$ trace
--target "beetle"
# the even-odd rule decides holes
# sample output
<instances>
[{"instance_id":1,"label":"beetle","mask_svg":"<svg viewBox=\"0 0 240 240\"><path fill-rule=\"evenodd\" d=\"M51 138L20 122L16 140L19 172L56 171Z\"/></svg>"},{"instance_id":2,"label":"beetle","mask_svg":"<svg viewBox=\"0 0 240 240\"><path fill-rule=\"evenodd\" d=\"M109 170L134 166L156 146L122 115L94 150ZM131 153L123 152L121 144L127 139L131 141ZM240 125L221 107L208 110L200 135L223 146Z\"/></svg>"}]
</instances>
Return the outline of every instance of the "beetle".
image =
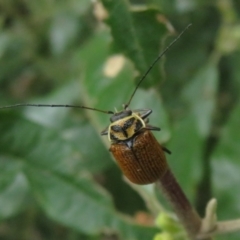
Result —
<instances>
[{"instance_id":1,"label":"beetle","mask_svg":"<svg viewBox=\"0 0 240 240\"><path fill-rule=\"evenodd\" d=\"M168 151L159 144L151 132L153 129L158 131L161 129L147 124L148 119L146 118L153 112L150 109L133 111L125 107L123 111L114 114L110 119L111 123L107 129L101 132L101 135L108 135L108 138L111 143L110 150L125 176L132 182L136 184L147 184L155 182L163 173L161 172L165 171L167 165L162 166L162 162L166 162L165 156L163 150Z\"/></svg>"},{"instance_id":2,"label":"beetle","mask_svg":"<svg viewBox=\"0 0 240 240\"><path fill-rule=\"evenodd\" d=\"M127 104L124 104L123 110L119 112L107 111L84 106L48 104L34 104L24 103L0 107L2 109L20 107L64 107L79 108L97 111L112 115L110 118L110 124L106 129L101 132L101 135L107 135L110 142L111 143L110 150L117 162L124 175L132 182L140 185L153 183L162 177L168 169L168 165L165 156L165 152L170 153L170 151L164 147L160 145L152 133L152 131L160 131L160 128L152 126L148 124L148 118L152 111L151 109L130 110L129 106L136 92L140 85L157 62L183 34L190 26L191 24L184 29L154 61L137 84Z\"/></svg>"}]
</instances>

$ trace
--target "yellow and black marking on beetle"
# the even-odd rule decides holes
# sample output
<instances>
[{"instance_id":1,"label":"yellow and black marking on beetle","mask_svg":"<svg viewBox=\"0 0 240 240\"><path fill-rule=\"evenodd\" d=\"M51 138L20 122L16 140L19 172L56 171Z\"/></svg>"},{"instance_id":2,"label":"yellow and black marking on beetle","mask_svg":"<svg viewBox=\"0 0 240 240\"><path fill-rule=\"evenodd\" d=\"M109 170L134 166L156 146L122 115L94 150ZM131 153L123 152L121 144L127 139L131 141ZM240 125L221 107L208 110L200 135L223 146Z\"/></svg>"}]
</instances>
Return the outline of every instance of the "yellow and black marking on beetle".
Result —
<instances>
[{"instance_id":1,"label":"yellow and black marking on beetle","mask_svg":"<svg viewBox=\"0 0 240 240\"><path fill-rule=\"evenodd\" d=\"M108 114L113 114L110 119L111 123L106 129L101 132L101 135L107 135L110 142L111 142L110 151L113 155L125 176L132 182L136 184L148 184L153 183L162 177L168 169L168 166L164 152L170 153L170 151L159 144L151 131L160 131L160 128L152 126L148 124L148 116L152 113L152 109L145 109L132 111L128 108L132 100L132 99L140 85L157 62L183 34L191 25L190 23L178 36L155 60L142 77L135 88L127 104L124 105L124 109L119 112L106 111L84 106L47 104L30 104L26 103L0 107L2 109L20 107L64 107L79 108L97 111Z\"/></svg>"}]
</instances>

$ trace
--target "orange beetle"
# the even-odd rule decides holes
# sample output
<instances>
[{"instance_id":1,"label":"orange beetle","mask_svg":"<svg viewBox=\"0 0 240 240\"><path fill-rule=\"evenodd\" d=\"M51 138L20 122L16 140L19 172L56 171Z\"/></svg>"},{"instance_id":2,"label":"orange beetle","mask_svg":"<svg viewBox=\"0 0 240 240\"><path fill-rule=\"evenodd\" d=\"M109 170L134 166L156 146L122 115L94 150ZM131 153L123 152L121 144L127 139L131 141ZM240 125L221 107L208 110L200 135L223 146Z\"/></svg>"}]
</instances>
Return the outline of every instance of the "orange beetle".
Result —
<instances>
[{"instance_id":1,"label":"orange beetle","mask_svg":"<svg viewBox=\"0 0 240 240\"><path fill-rule=\"evenodd\" d=\"M110 124L108 128L101 133L103 135L108 135L108 138L111 143L110 149L119 166L126 177L132 182L136 184L147 184L155 182L158 179L165 173L167 166L164 151L170 152L166 149L161 147L151 132L151 130L160 130L159 128L146 124L147 118L153 110L143 110L133 111L126 109L122 111L114 114L110 119L112 123Z\"/></svg>"}]
</instances>

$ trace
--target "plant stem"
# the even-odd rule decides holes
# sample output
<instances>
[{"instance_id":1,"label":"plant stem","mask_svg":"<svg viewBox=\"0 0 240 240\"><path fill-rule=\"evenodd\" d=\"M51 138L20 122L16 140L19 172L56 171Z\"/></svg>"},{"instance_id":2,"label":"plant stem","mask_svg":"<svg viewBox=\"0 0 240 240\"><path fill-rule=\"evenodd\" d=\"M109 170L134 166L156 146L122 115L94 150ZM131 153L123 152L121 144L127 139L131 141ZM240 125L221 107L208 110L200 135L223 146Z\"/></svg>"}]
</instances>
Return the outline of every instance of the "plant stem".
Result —
<instances>
[{"instance_id":1,"label":"plant stem","mask_svg":"<svg viewBox=\"0 0 240 240\"><path fill-rule=\"evenodd\" d=\"M156 184L160 187L162 191L165 196L169 201L176 213L180 221L183 225L188 235L191 240L197 240L197 236L200 230L201 226L201 219L197 212L196 211L192 206L188 200L170 169L168 168L166 172ZM212 239L208 237L207 238L203 238L204 240L208 240Z\"/></svg>"}]
</instances>

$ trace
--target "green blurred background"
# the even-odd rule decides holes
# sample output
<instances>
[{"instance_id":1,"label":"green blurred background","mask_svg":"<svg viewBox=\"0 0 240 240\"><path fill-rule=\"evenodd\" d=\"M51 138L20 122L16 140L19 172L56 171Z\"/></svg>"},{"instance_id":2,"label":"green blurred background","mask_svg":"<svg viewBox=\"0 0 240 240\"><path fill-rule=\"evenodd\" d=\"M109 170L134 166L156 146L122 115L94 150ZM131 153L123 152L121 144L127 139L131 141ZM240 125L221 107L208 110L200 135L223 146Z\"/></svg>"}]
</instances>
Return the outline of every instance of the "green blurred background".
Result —
<instances>
[{"instance_id":1,"label":"green blurred background","mask_svg":"<svg viewBox=\"0 0 240 240\"><path fill-rule=\"evenodd\" d=\"M147 77L131 103L131 109L150 108L154 110L149 122L162 128L161 132L155 134L156 138L173 152L168 158L169 164L187 195L202 216L207 202L212 196L218 199L218 216L220 220L240 218L240 132L239 128L240 110L240 2L236 0L105 0L93 2L86 0L48 1L28 0L1 0L0 5L0 106L24 102L33 103L68 104L82 105L107 110L122 109L122 104L127 102L137 82L163 48L169 44L189 23L194 24L159 62ZM154 234L162 231L154 226L155 208L146 205L146 200L168 208L160 196L156 197L153 186L134 187L127 183L108 152L109 144L106 137L101 137L100 133L109 123L109 116L96 112L66 108L18 108L0 111L0 240L25 240L126 239L153 239ZM215 239L239 239L240 233L235 233Z\"/></svg>"}]
</instances>

